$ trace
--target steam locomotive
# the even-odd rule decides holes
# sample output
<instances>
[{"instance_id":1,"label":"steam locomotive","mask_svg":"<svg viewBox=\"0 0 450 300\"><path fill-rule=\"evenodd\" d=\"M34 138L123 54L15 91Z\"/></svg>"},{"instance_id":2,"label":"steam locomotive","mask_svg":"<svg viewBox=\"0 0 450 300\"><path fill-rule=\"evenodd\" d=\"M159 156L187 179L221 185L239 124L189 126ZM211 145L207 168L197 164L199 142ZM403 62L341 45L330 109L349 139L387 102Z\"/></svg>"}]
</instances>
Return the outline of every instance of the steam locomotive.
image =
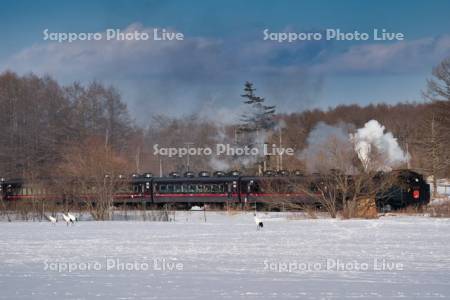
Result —
<instances>
[{"instance_id":1,"label":"steam locomotive","mask_svg":"<svg viewBox=\"0 0 450 300\"><path fill-rule=\"evenodd\" d=\"M208 172L200 172L197 176L192 172L187 172L182 175L176 172L171 173L165 177L155 177L151 173L133 174L130 178L120 177L121 186L113 196L113 205L158 204L184 204L189 206L203 204L235 204L239 205L273 203L290 203L320 205L317 199L319 192L317 188L325 178L319 174L305 175L299 171L290 172L284 171L266 171L263 176L244 176L238 171L233 171L226 173L218 171L212 174ZM419 173L409 170L397 170L389 173L395 180L385 189L376 195L376 205L381 210L387 210L403 208L413 205L420 206L428 204L430 200L430 187ZM46 189L42 180L39 185L19 179L15 180L7 180L1 179L0 196L4 203L8 203L30 199L39 199L43 201L54 201L61 203L68 201L95 201L93 194L88 191L83 195L82 199L72 199L61 191Z\"/></svg>"}]
</instances>

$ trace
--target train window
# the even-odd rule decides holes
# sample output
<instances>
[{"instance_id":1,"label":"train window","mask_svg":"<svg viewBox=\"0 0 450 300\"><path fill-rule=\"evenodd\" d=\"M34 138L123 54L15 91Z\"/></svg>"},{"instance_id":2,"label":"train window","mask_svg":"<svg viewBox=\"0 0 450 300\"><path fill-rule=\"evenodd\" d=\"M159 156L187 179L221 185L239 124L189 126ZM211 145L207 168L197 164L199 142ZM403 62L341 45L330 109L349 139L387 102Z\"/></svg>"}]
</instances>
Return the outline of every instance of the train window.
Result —
<instances>
[{"instance_id":1,"label":"train window","mask_svg":"<svg viewBox=\"0 0 450 300\"><path fill-rule=\"evenodd\" d=\"M198 184L196 187L196 192L201 193L203 193L204 189L204 186L202 184Z\"/></svg>"},{"instance_id":2,"label":"train window","mask_svg":"<svg viewBox=\"0 0 450 300\"><path fill-rule=\"evenodd\" d=\"M159 185L159 192L162 193L166 193L167 191L167 185Z\"/></svg>"},{"instance_id":3,"label":"train window","mask_svg":"<svg viewBox=\"0 0 450 300\"><path fill-rule=\"evenodd\" d=\"M195 193L196 189L195 190L195 185L190 184L189 186L188 184L188 192L191 193Z\"/></svg>"},{"instance_id":4,"label":"train window","mask_svg":"<svg viewBox=\"0 0 450 300\"><path fill-rule=\"evenodd\" d=\"M177 193L182 193L182 188L181 184L175 184L174 187L174 192Z\"/></svg>"},{"instance_id":5,"label":"train window","mask_svg":"<svg viewBox=\"0 0 450 300\"><path fill-rule=\"evenodd\" d=\"M206 193L210 193L212 189L211 185L204 185L204 192Z\"/></svg>"}]
</instances>

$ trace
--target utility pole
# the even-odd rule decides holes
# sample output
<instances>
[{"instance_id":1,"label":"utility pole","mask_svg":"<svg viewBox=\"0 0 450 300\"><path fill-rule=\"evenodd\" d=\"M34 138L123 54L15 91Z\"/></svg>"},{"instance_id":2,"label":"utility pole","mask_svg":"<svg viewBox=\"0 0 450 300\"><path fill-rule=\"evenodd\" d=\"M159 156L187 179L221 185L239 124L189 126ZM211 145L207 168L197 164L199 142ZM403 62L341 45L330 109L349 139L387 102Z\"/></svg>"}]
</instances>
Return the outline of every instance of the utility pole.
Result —
<instances>
[{"instance_id":1,"label":"utility pole","mask_svg":"<svg viewBox=\"0 0 450 300\"><path fill-rule=\"evenodd\" d=\"M140 171L140 146L139 148L138 146L137 151L135 158L136 168L136 173L138 173L139 175Z\"/></svg>"},{"instance_id":2,"label":"utility pole","mask_svg":"<svg viewBox=\"0 0 450 300\"><path fill-rule=\"evenodd\" d=\"M279 151L280 152L279 157L279 169L282 170L283 170L283 156L282 158L283 153L280 153L283 151ZM279 130L279 146L280 150L281 150L282 146L282 128L280 125Z\"/></svg>"},{"instance_id":3,"label":"utility pole","mask_svg":"<svg viewBox=\"0 0 450 300\"><path fill-rule=\"evenodd\" d=\"M407 168L410 169L411 169L410 159L409 146L408 142L406 139L405 145L406 149L407 161Z\"/></svg>"},{"instance_id":4,"label":"utility pole","mask_svg":"<svg viewBox=\"0 0 450 300\"><path fill-rule=\"evenodd\" d=\"M195 144L192 142L188 142L184 144L187 146L188 149L187 154L187 156L186 171L189 172L190 170L190 156L189 151L190 153L189 149L190 151L190 145L191 145Z\"/></svg>"}]
</instances>

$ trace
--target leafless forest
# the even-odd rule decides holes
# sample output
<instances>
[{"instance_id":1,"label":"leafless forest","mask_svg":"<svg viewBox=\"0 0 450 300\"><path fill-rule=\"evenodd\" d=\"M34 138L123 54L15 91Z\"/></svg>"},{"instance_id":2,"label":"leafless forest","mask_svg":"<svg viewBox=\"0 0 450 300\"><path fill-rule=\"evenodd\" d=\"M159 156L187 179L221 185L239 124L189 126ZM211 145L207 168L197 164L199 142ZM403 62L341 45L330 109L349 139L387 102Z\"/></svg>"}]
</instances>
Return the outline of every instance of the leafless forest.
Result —
<instances>
[{"instance_id":1,"label":"leafless forest","mask_svg":"<svg viewBox=\"0 0 450 300\"><path fill-rule=\"evenodd\" d=\"M210 146L220 142L238 143L243 141L251 117L237 124L220 125L195 115L189 115L182 118L175 118L164 115L151 116L146 127L138 127L127 109L126 101L115 87L93 82L86 85L75 83L68 86L63 86L50 77L40 77L32 74L21 76L7 71L0 75L0 172L2 178L48 178L69 177L73 178L98 176L151 172L157 175L161 172L166 175L172 171L185 172L187 165L186 158L168 158L153 155L153 144L179 148L189 142L196 146ZM438 178L450 176L450 58L434 68L417 103L379 104L362 107L358 105L342 105L324 110L311 110L286 114L277 114L274 107L265 107L274 125L265 137L265 142L295 149L299 154L308 147L308 135L321 122L334 126L345 126L358 129L371 119L377 120L398 139L400 146L411 155L409 167L427 175L434 175ZM239 161L220 162L210 157L196 156L190 157L189 167L191 171L243 168L249 173L258 172L253 164L242 165ZM307 166L300 155L294 156L264 158L265 169L296 169L305 170ZM236 106L243 101L241 95L236 95Z\"/></svg>"}]
</instances>

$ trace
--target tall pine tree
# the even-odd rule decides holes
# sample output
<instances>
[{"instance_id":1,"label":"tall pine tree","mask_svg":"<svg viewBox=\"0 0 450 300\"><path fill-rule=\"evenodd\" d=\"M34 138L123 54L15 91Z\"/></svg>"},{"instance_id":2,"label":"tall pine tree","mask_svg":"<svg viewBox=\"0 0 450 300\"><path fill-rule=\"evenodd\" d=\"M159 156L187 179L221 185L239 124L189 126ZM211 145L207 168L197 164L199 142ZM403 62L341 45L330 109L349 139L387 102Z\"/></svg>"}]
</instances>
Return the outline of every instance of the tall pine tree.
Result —
<instances>
[{"instance_id":1,"label":"tall pine tree","mask_svg":"<svg viewBox=\"0 0 450 300\"><path fill-rule=\"evenodd\" d=\"M252 83L247 81L244 88L244 94L240 96L244 98L244 103L248 108L245 113L241 117L241 124L238 131L242 134L241 143L249 147L258 147L261 154L262 152L262 148L268 137L269 132L274 128L275 124L274 116L275 112L275 106L271 106L265 105L265 99L255 95L255 89ZM254 167L256 167L259 174L266 169L266 164L270 157L259 156L254 158Z\"/></svg>"},{"instance_id":2,"label":"tall pine tree","mask_svg":"<svg viewBox=\"0 0 450 300\"><path fill-rule=\"evenodd\" d=\"M248 105L248 110L241 116L241 120L242 124L239 128L241 132L252 132L257 134L261 131L265 131L269 130L273 128L275 124L274 118L275 110L275 106L270 106L264 105L265 99L261 97L255 95L255 89L252 83L247 81L245 84L244 91L245 93L240 96L244 98L244 104Z\"/></svg>"}]
</instances>

